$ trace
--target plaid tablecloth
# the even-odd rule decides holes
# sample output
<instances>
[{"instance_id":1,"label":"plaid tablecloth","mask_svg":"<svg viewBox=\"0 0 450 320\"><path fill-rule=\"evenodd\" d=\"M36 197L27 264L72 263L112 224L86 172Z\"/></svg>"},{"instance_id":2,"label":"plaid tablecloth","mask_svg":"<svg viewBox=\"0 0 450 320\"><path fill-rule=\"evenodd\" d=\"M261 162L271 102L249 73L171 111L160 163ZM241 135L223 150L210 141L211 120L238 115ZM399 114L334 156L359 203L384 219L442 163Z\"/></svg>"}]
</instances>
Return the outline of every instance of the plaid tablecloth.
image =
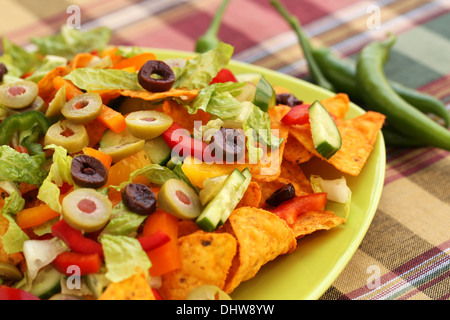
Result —
<instances>
[{"instance_id":1,"label":"plaid tablecloth","mask_svg":"<svg viewBox=\"0 0 450 320\"><path fill-rule=\"evenodd\" d=\"M436 148L396 149L388 148L385 184L379 207L364 239L345 269L320 299L326 300L353 299L418 299L449 300L450 294L450 153ZM342 56L353 58L364 45L391 30L399 36L385 70L389 78L437 97L450 106L450 0L385 0L373 1L341 0L337 1L283 0L283 4L298 17L314 43L331 47ZM221 0L0 0L0 33L19 45L27 45L29 37L47 35L57 32L71 15L70 6L75 5L80 8L82 30L99 26L107 26L113 30L112 44L131 45L186 50L193 50L196 38L203 33ZM235 47L234 59L250 63L309 80L306 64L295 35L270 5L268 0L232 0L224 16L219 35L221 39ZM371 266L376 265L381 271L379 285L374 288L367 285Z\"/></svg>"}]
</instances>

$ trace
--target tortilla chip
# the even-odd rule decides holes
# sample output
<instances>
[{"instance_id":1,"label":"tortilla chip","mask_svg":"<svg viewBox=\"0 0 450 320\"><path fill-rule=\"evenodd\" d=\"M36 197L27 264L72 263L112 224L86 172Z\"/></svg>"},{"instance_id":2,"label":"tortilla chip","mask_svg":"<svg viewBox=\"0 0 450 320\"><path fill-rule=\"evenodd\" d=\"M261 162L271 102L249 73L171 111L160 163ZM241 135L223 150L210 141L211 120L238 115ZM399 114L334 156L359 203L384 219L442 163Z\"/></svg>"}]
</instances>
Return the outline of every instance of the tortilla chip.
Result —
<instances>
[{"instance_id":1,"label":"tortilla chip","mask_svg":"<svg viewBox=\"0 0 450 320\"><path fill-rule=\"evenodd\" d=\"M210 114L202 110L198 110L196 114L189 114L185 107L177 103L176 101L170 99L164 101L162 108L162 112L166 113L172 118L174 122L180 124L183 128L187 130L193 135L194 129L194 125L200 126L201 125L205 125L210 119Z\"/></svg>"},{"instance_id":2,"label":"tortilla chip","mask_svg":"<svg viewBox=\"0 0 450 320\"><path fill-rule=\"evenodd\" d=\"M69 63L67 67L67 74L77 68L83 68L88 66L91 61L91 60L96 56L90 53L79 53L74 56L74 57Z\"/></svg>"},{"instance_id":3,"label":"tortilla chip","mask_svg":"<svg viewBox=\"0 0 450 320\"><path fill-rule=\"evenodd\" d=\"M173 300L179 300L186 299L187 295L192 289L201 285L214 285L220 288L224 286L228 271L236 252L236 239L232 236L226 233L210 233L199 231L177 239L182 262L182 268L170 272L166 274L162 275L162 285L160 289L160 293L164 299Z\"/></svg>"},{"instance_id":4,"label":"tortilla chip","mask_svg":"<svg viewBox=\"0 0 450 320\"><path fill-rule=\"evenodd\" d=\"M320 100L320 102L328 111L329 112L339 119L344 119L349 109L350 101L350 100L347 94L343 93L338 93L334 96L323 100Z\"/></svg>"},{"instance_id":5,"label":"tortilla chip","mask_svg":"<svg viewBox=\"0 0 450 320\"><path fill-rule=\"evenodd\" d=\"M296 247L297 243L292 230L284 221L274 214L259 208L244 207L233 210L233 211L221 230L235 236L238 244L238 252L234 259L231 267L223 291L230 293L242 282L253 278L263 265L283 254L292 252Z\"/></svg>"},{"instance_id":6,"label":"tortilla chip","mask_svg":"<svg viewBox=\"0 0 450 320\"><path fill-rule=\"evenodd\" d=\"M53 79L58 76L64 76L66 73L66 67L64 66L60 66L53 69L49 72L41 79L37 83L39 91L39 96L48 104L52 101L55 95L57 90L54 88Z\"/></svg>"},{"instance_id":7,"label":"tortilla chip","mask_svg":"<svg viewBox=\"0 0 450 320\"><path fill-rule=\"evenodd\" d=\"M291 162L283 161L281 168L280 176L274 181L266 182L262 181L258 181L259 185L261 189L261 197L259 207L266 207L265 201L276 191L281 188L290 183L294 186L295 190L295 196L301 196L307 194L309 194L313 192L310 182L306 177L299 165L297 165Z\"/></svg>"},{"instance_id":8,"label":"tortilla chip","mask_svg":"<svg viewBox=\"0 0 450 320\"><path fill-rule=\"evenodd\" d=\"M372 150L385 119L385 116L376 112L368 111L362 115L348 120L339 121L338 126L342 140L342 146L331 158L325 159L319 155L315 149L309 126L302 126L296 125L291 127L290 133L312 153L318 157L328 162L341 172L356 176L360 173Z\"/></svg>"},{"instance_id":9,"label":"tortilla chip","mask_svg":"<svg viewBox=\"0 0 450 320\"><path fill-rule=\"evenodd\" d=\"M155 298L151 287L143 271L135 274L131 277L122 281L115 283L110 283L106 289L98 299L99 300L155 300Z\"/></svg>"},{"instance_id":10,"label":"tortilla chip","mask_svg":"<svg viewBox=\"0 0 450 320\"><path fill-rule=\"evenodd\" d=\"M178 236L179 238L193 233L200 230L200 229L196 223L192 220L179 220L178 227Z\"/></svg>"},{"instance_id":11,"label":"tortilla chip","mask_svg":"<svg viewBox=\"0 0 450 320\"><path fill-rule=\"evenodd\" d=\"M298 215L294 223L291 227L297 239L314 232L320 230L328 230L335 227L340 224L346 222L345 219L336 215L330 211L311 211Z\"/></svg>"},{"instance_id":12,"label":"tortilla chip","mask_svg":"<svg viewBox=\"0 0 450 320\"><path fill-rule=\"evenodd\" d=\"M248 206L249 207L258 207L261 199L261 189L258 183L253 181L251 181L243 197L236 207L236 208Z\"/></svg>"},{"instance_id":13,"label":"tortilla chip","mask_svg":"<svg viewBox=\"0 0 450 320\"><path fill-rule=\"evenodd\" d=\"M283 159L296 164L300 164L306 162L311 159L314 155L299 142L295 137L290 134L288 137L284 151L283 156L285 158Z\"/></svg>"},{"instance_id":14,"label":"tortilla chip","mask_svg":"<svg viewBox=\"0 0 450 320\"><path fill-rule=\"evenodd\" d=\"M166 99L171 98L178 98L184 101L190 101L194 99L198 94L198 90L194 90L176 89L173 88L169 90L162 92L151 92L144 90L140 91L128 90L122 89L124 90L119 90L120 94L123 96L138 98L148 101L154 101Z\"/></svg>"}]
</instances>

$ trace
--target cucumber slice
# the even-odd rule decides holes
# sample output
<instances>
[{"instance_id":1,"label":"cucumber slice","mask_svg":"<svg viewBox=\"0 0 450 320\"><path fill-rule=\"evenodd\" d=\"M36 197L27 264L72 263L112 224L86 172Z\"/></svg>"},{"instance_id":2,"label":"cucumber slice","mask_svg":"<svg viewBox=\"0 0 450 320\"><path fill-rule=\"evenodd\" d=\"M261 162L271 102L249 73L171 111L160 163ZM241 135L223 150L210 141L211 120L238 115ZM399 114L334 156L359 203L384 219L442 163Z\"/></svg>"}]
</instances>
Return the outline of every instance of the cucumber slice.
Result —
<instances>
[{"instance_id":1,"label":"cucumber slice","mask_svg":"<svg viewBox=\"0 0 450 320\"><path fill-rule=\"evenodd\" d=\"M210 201L214 198L214 197L219 191L223 185L224 182L228 176L226 175L223 175L212 178L207 178L203 183L203 188L199 193L200 200L203 206L204 206Z\"/></svg>"},{"instance_id":2,"label":"cucumber slice","mask_svg":"<svg viewBox=\"0 0 450 320\"><path fill-rule=\"evenodd\" d=\"M231 213L241 200L243 197L251 181L252 177L252 176L249 169L245 168L241 173L245 176L245 180L238 189L235 193L234 195L230 196L231 200L231 202L230 206L226 207L223 213L221 218L220 225L223 225L226 221L230 215Z\"/></svg>"},{"instance_id":3,"label":"cucumber slice","mask_svg":"<svg viewBox=\"0 0 450 320\"><path fill-rule=\"evenodd\" d=\"M236 168L225 180L222 187L215 197L210 201L200 214L195 221L200 228L205 231L213 231L218 225L221 220L222 216L224 212L228 207L232 205L233 201L233 196L245 180L247 178Z\"/></svg>"},{"instance_id":4,"label":"cucumber slice","mask_svg":"<svg viewBox=\"0 0 450 320\"><path fill-rule=\"evenodd\" d=\"M237 100L242 101L244 100L238 100L242 99L246 96L250 96L246 100L252 102L262 110L262 111L267 112L269 108L275 106L276 102L276 94L273 88L264 76L260 74L254 73L246 73L235 76L239 82L248 82L248 85L244 87L243 91ZM251 94L251 90L253 90L253 85L256 86L254 90L254 95Z\"/></svg>"},{"instance_id":5,"label":"cucumber slice","mask_svg":"<svg viewBox=\"0 0 450 320\"><path fill-rule=\"evenodd\" d=\"M326 159L328 159L336 153L340 149L342 142L340 133L333 119L326 109L316 100L309 108L308 110L310 122L312 138L317 152Z\"/></svg>"},{"instance_id":6,"label":"cucumber slice","mask_svg":"<svg viewBox=\"0 0 450 320\"><path fill-rule=\"evenodd\" d=\"M171 148L167 145L161 135L153 139L149 140L148 139L145 143L144 149L146 152L151 162L152 163L161 165L165 166L171 158Z\"/></svg>"},{"instance_id":7,"label":"cucumber slice","mask_svg":"<svg viewBox=\"0 0 450 320\"><path fill-rule=\"evenodd\" d=\"M36 277L33 281L32 286L30 290L30 293L42 299L47 299L57 293L61 290L61 273L54 269L50 264L39 271Z\"/></svg>"}]
</instances>

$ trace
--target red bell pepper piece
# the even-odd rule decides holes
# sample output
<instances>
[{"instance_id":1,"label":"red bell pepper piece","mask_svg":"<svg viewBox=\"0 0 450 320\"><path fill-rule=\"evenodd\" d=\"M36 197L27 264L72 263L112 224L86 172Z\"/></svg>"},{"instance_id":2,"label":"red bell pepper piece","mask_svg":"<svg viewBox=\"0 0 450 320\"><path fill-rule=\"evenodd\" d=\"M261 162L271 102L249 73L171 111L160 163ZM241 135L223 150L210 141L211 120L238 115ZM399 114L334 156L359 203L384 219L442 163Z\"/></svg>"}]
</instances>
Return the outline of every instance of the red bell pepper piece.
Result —
<instances>
[{"instance_id":1,"label":"red bell pepper piece","mask_svg":"<svg viewBox=\"0 0 450 320\"><path fill-rule=\"evenodd\" d=\"M98 254L103 260L104 256L103 251L101 244L91 239L84 237L81 231L74 228L69 225L66 221L62 219L53 225L51 229L53 235L61 240L73 251L77 253L90 254Z\"/></svg>"},{"instance_id":2,"label":"red bell pepper piece","mask_svg":"<svg viewBox=\"0 0 450 320\"><path fill-rule=\"evenodd\" d=\"M310 106L310 104L301 104L291 108L281 120L284 124L291 125L302 125L309 124L309 115L308 111ZM332 118L336 124L337 119L333 114L329 113Z\"/></svg>"},{"instance_id":3,"label":"red bell pepper piece","mask_svg":"<svg viewBox=\"0 0 450 320\"><path fill-rule=\"evenodd\" d=\"M286 124L289 125L302 125L308 123L309 123L309 118L308 109L310 105L311 104L301 104L291 108L282 119L281 121Z\"/></svg>"},{"instance_id":4,"label":"red bell pepper piece","mask_svg":"<svg viewBox=\"0 0 450 320\"><path fill-rule=\"evenodd\" d=\"M150 235L138 237L137 239L140 243L144 251L148 251L153 250L161 246L170 241L170 237L164 232L160 230L159 230L154 233Z\"/></svg>"},{"instance_id":5,"label":"red bell pepper piece","mask_svg":"<svg viewBox=\"0 0 450 320\"><path fill-rule=\"evenodd\" d=\"M295 221L298 215L304 213L311 211L324 211L327 199L327 193L313 193L302 196L298 196L288 200L282 203L271 211L286 221L288 225L292 225Z\"/></svg>"},{"instance_id":6,"label":"red bell pepper piece","mask_svg":"<svg viewBox=\"0 0 450 320\"><path fill-rule=\"evenodd\" d=\"M6 286L0 286L0 300L40 300L39 298L26 291L20 289L8 287Z\"/></svg>"},{"instance_id":7,"label":"red bell pepper piece","mask_svg":"<svg viewBox=\"0 0 450 320\"><path fill-rule=\"evenodd\" d=\"M55 269L61 273L67 275L73 275L73 271L69 267L75 266L79 267L79 271L81 276L89 274L98 273L102 265L102 260L97 253L89 254L80 253L72 252L65 252L60 254L53 260L52 264Z\"/></svg>"},{"instance_id":8,"label":"red bell pepper piece","mask_svg":"<svg viewBox=\"0 0 450 320\"><path fill-rule=\"evenodd\" d=\"M224 68L223 67L211 81L210 84L218 83L233 82L237 82L237 80L233 73L228 69Z\"/></svg>"},{"instance_id":9,"label":"red bell pepper piece","mask_svg":"<svg viewBox=\"0 0 450 320\"><path fill-rule=\"evenodd\" d=\"M162 135L163 138L167 145L176 153L182 157L193 156L198 159L203 160L205 155L209 153L204 151L208 149L208 145L202 141L191 137L189 131L185 129L178 123L173 123Z\"/></svg>"},{"instance_id":10,"label":"red bell pepper piece","mask_svg":"<svg viewBox=\"0 0 450 320\"><path fill-rule=\"evenodd\" d=\"M152 287L152 291L154 296L156 300L164 300L157 289L153 288Z\"/></svg>"}]
</instances>

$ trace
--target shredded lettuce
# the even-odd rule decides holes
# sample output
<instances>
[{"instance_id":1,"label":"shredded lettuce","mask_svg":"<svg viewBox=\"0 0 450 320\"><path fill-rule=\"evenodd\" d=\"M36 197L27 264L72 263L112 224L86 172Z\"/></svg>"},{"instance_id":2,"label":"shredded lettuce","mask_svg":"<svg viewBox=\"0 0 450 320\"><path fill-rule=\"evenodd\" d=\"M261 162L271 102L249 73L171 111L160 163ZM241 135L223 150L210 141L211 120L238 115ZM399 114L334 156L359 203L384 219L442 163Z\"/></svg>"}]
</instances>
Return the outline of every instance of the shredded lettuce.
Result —
<instances>
[{"instance_id":1,"label":"shredded lettuce","mask_svg":"<svg viewBox=\"0 0 450 320\"><path fill-rule=\"evenodd\" d=\"M143 249L139 241L135 238L124 236L117 236L105 234L101 237L100 241L102 245L105 257L105 261L107 272L105 275L111 282L119 282L128 278L134 275L139 268L148 275L149 268L151 267L151 263L146 253Z\"/></svg>"},{"instance_id":2,"label":"shredded lettuce","mask_svg":"<svg viewBox=\"0 0 450 320\"><path fill-rule=\"evenodd\" d=\"M143 91L142 87L138 84L137 73L131 73L123 70L115 69L85 68L77 68L63 78L72 81L75 85L81 89L89 91L102 90L127 89L130 90Z\"/></svg>"},{"instance_id":3,"label":"shredded lettuce","mask_svg":"<svg viewBox=\"0 0 450 320\"><path fill-rule=\"evenodd\" d=\"M352 191L348 186L346 180L344 176L338 179L327 180L317 175L311 175L310 180L312 188L315 193L319 192L323 192L327 193L327 200L339 203L344 204L345 218L347 218L350 210L351 198Z\"/></svg>"},{"instance_id":4,"label":"shredded lettuce","mask_svg":"<svg viewBox=\"0 0 450 320\"><path fill-rule=\"evenodd\" d=\"M86 52L90 52L96 50L103 50L109 42L111 37L111 29L104 27L100 27L87 31L83 31L67 27L65 24L60 28L60 33L44 37L37 37L31 38L31 42L36 45L38 49L37 52L45 56L48 55L57 55L71 60L77 53Z\"/></svg>"},{"instance_id":5,"label":"shredded lettuce","mask_svg":"<svg viewBox=\"0 0 450 320\"><path fill-rule=\"evenodd\" d=\"M59 186L60 188L65 182L71 185L74 185L71 173L72 156L67 155L67 151L65 148L51 144L45 147L45 149L54 149L53 157L53 161L50 167L49 173L39 189L37 198L49 205L52 210L59 212L61 212L61 205L59 200L60 192Z\"/></svg>"},{"instance_id":6,"label":"shredded lettuce","mask_svg":"<svg viewBox=\"0 0 450 320\"><path fill-rule=\"evenodd\" d=\"M25 153L21 153L6 145L0 146L0 181L4 181L23 182L35 185L40 186L47 175L47 172L41 168L44 158L39 156L31 156Z\"/></svg>"},{"instance_id":7,"label":"shredded lettuce","mask_svg":"<svg viewBox=\"0 0 450 320\"><path fill-rule=\"evenodd\" d=\"M173 87L175 88L198 89L206 87L222 68L228 64L233 54L234 49L231 45L221 42L216 49L200 54L193 58L186 61L186 63L182 69L177 72L176 78Z\"/></svg>"}]
</instances>

